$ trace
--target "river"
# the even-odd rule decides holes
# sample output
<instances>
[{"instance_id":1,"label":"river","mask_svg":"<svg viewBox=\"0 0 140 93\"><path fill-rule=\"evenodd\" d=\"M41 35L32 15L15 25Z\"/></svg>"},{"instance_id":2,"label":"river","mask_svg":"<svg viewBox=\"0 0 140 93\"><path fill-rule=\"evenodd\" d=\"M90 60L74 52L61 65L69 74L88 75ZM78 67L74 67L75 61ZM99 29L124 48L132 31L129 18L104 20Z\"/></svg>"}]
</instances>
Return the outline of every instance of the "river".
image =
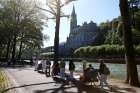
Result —
<instances>
[{"instance_id":1,"label":"river","mask_svg":"<svg viewBox=\"0 0 140 93\"><path fill-rule=\"evenodd\" d=\"M111 73L110 76L112 78L117 78L123 80L125 79L126 75L126 65L124 64L116 64L106 63L107 65L107 67L109 67ZM75 68L77 71L82 70L82 63L80 62L75 62L75 64L76 68ZM93 65L92 66L96 69L99 69L99 63L89 63ZM139 80L140 78L140 65L137 65L137 69L139 73L138 72L139 76ZM68 62L66 62L66 67L68 70ZM87 65L89 64L88 62Z\"/></svg>"}]
</instances>

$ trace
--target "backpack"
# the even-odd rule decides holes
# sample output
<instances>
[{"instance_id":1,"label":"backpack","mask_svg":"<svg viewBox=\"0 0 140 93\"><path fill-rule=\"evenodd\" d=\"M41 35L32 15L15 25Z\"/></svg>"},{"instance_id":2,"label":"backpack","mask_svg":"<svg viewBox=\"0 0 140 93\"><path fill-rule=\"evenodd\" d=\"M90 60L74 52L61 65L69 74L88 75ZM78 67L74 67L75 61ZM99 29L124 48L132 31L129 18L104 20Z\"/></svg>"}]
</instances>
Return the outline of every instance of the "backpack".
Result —
<instances>
[{"instance_id":1,"label":"backpack","mask_svg":"<svg viewBox=\"0 0 140 93\"><path fill-rule=\"evenodd\" d=\"M109 68L105 66L104 69L104 73L105 75L109 75L110 73L110 72Z\"/></svg>"},{"instance_id":2,"label":"backpack","mask_svg":"<svg viewBox=\"0 0 140 93\"><path fill-rule=\"evenodd\" d=\"M73 63L71 67L73 71L74 69L75 71L75 65Z\"/></svg>"},{"instance_id":3,"label":"backpack","mask_svg":"<svg viewBox=\"0 0 140 93\"><path fill-rule=\"evenodd\" d=\"M69 70L75 70L75 65L74 64L70 64L69 66Z\"/></svg>"}]
</instances>

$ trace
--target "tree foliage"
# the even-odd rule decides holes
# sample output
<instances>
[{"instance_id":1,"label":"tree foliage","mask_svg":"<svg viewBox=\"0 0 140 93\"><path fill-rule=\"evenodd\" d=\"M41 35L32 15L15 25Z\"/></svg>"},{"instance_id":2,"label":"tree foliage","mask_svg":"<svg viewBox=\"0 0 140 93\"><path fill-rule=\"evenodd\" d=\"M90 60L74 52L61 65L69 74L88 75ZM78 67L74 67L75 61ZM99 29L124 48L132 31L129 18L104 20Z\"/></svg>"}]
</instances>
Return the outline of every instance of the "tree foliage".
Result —
<instances>
[{"instance_id":1,"label":"tree foliage","mask_svg":"<svg viewBox=\"0 0 140 93\"><path fill-rule=\"evenodd\" d=\"M108 56L113 57L120 57L124 55L125 50L123 45L116 45L118 44L114 45L107 44L98 46L93 46L81 47L79 48L74 51L74 54L79 57L110 57Z\"/></svg>"},{"instance_id":2,"label":"tree foliage","mask_svg":"<svg viewBox=\"0 0 140 93\"><path fill-rule=\"evenodd\" d=\"M102 45L96 46L91 46L81 47L75 50L74 52L75 56L80 57L89 58L87 57L92 58L97 57L95 58L102 57L123 57L125 52L125 49L123 45L114 44L110 45L112 44L106 44ZM135 48L135 52L137 56L140 56L140 44L138 45L137 45L133 48Z\"/></svg>"},{"instance_id":3,"label":"tree foliage","mask_svg":"<svg viewBox=\"0 0 140 93\"><path fill-rule=\"evenodd\" d=\"M5 57L6 53L11 59L11 55L10 57L11 54L13 59L17 58L18 55L21 56L23 51L27 48L34 49L34 48L38 48L39 49L43 44L43 38L42 29L43 31L42 25L44 24L41 19L41 17L42 13L38 10L40 9L35 8L36 6L36 2L35 4L34 0L1 0L0 3L0 24L0 46L1 44L0 49L1 49L0 52L4 53L3 54L2 57Z\"/></svg>"}]
</instances>

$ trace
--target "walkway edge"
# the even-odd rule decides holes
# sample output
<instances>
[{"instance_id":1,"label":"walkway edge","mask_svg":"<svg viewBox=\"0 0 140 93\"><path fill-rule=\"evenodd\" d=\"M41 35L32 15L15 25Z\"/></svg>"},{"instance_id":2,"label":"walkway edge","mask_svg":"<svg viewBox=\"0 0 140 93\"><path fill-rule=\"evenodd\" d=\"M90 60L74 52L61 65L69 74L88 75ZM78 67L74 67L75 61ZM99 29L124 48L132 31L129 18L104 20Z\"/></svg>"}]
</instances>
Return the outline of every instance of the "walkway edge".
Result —
<instances>
[{"instance_id":1,"label":"walkway edge","mask_svg":"<svg viewBox=\"0 0 140 93\"><path fill-rule=\"evenodd\" d=\"M4 69L4 71L14 86L15 87L16 86L20 86L16 81L14 77L12 76L8 70ZM15 88L15 92L18 93L29 93L23 88Z\"/></svg>"}]
</instances>

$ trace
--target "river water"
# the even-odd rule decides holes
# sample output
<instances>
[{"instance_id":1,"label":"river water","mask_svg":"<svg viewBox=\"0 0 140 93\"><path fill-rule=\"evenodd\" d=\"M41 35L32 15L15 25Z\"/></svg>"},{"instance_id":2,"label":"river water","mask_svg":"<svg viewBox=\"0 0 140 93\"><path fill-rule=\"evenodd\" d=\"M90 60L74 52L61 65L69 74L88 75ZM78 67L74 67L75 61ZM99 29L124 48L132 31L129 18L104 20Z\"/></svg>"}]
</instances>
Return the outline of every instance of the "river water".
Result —
<instances>
[{"instance_id":1,"label":"river water","mask_svg":"<svg viewBox=\"0 0 140 93\"><path fill-rule=\"evenodd\" d=\"M124 80L126 76L126 65L124 64L116 64L106 63L107 67L109 68L111 73L110 76L112 78L116 78ZM73 62L75 63L75 67L77 68L74 68L78 71L81 70L82 72L82 63L80 62ZM99 63L89 63L93 65L92 66L96 69L99 69ZM138 75L139 73L139 80L140 78L140 65L137 65ZM66 62L66 67L68 70L68 62ZM87 65L89 64L88 62Z\"/></svg>"}]
</instances>

